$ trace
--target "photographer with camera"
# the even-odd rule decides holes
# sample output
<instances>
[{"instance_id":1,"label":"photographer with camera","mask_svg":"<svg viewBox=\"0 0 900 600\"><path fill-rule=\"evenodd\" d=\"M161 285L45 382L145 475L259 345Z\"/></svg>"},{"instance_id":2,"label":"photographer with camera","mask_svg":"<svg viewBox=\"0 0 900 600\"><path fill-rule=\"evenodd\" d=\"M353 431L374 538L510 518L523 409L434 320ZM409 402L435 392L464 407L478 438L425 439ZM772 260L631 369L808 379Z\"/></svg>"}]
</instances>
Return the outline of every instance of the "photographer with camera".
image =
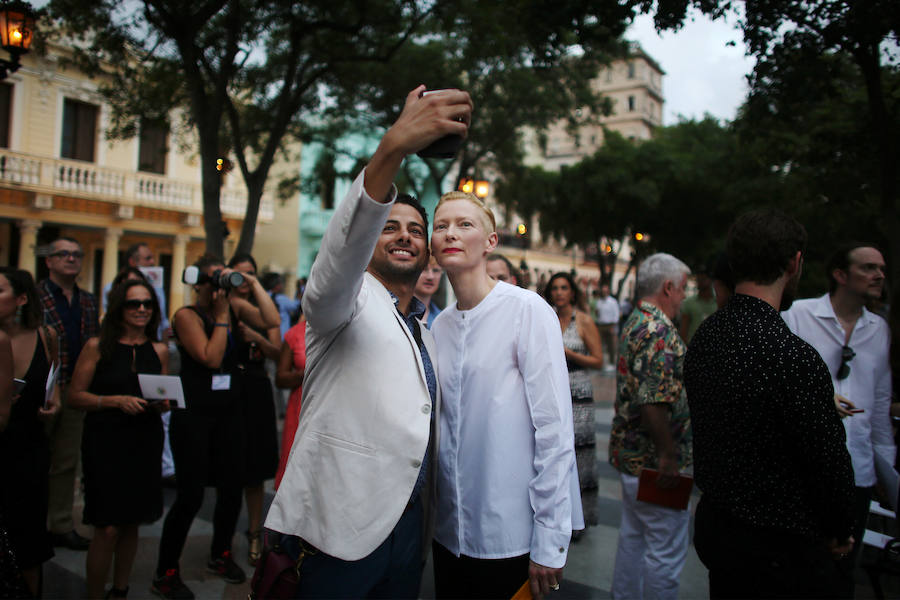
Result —
<instances>
[{"instance_id":1,"label":"photographer with camera","mask_svg":"<svg viewBox=\"0 0 900 600\"><path fill-rule=\"evenodd\" d=\"M244 299L231 298L229 292L244 283L245 276L224 267L220 259L206 254L184 271L183 282L194 285L195 304L183 307L174 314L173 327L182 360L181 375L186 408L173 410L170 428L170 439L177 474L177 492L175 501L165 518L160 544L156 575L150 591L165 598L189 599L195 597L180 578L179 561L190 526L201 506L206 485L217 488L210 559L207 565L209 571L224 578L228 583L242 583L246 574L231 558L231 543L241 507L241 499L245 476L245 456L246 444L241 397L243 378L238 375L238 360L232 328L232 315L243 322L267 324L263 314ZM250 285L260 286L254 279Z\"/></svg>"}]
</instances>

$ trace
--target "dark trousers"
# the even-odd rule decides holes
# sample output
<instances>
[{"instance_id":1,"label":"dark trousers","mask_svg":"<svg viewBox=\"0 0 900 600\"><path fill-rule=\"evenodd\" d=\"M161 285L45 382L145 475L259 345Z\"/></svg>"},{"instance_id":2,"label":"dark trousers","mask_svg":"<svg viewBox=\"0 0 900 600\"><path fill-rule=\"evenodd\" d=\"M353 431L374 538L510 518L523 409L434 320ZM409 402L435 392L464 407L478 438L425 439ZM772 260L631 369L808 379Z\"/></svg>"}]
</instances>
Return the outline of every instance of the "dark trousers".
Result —
<instances>
[{"instance_id":1,"label":"dark trousers","mask_svg":"<svg viewBox=\"0 0 900 600\"><path fill-rule=\"evenodd\" d=\"M243 484L243 457L237 454L243 452L242 438L234 432L240 430L236 424L240 422L231 412L222 416L189 409L178 409L172 415L169 434L177 475L176 499L165 518L159 549L157 575L163 575L168 569L176 569L191 525L202 505L205 487L216 487L216 501L213 518L213 535L210 552L213 559L230 550L242 504Z\"/></svg>"},{"instance_id":2,"label":"dark trousers","mask_svg":"<svg viewBox=\"0 0 900 600\"><path fill-rule=\"evenodd\" d=\"M823 544L788 534L750 528L735 521L712 506L702 497L696 510L694 545L700 559L709 571L710 599L739 598L835 598L841 596L840 588L836 584L838 576L834 560Z\"/></svg>"},{"instance_id":3,"label":"dark trousers","mask_svg":"<svg viewBox=\"0 0 900 600\"><path fill-rule=\"evenodd\" d=\"M479 559L461 555L457 557L438 542L432 543L436 599L441 600L448 599L500 599L509 600L529 578L529 554L505 559Z\"/></svg>"},{"instance_id":4,"label":"dark trousers","mask_svg":"<svg viewBox=\"0 0 900 600\"><path fill-rule=\"evenodd\" d=\"M854 526L852 534L855 540L853 550L844 558L840 560L836 564L839 576L840 595L844 598L854 598L855 592L855 570L857 566L863 543L863 539L869 512L869 507L875 487L856 487L854 498Z\"/></svg>"},{"instance_id":5,"label":"dark trousers","mask_svg":"<svg viewBox=\"0 0 900 600\"><path fill-rule=\"evenodd\" d=\"M295 598L304 599L371 598L401 599L418 597L422 572L422 541L424 521L422 501L420 497L408 507L387 539L369 555L357 561L346 561L320 552L307 556L301 565L299 584Z\"/></svg>"},{"instance_id":6,"label":"dark trousers","mask_svg":"<svg viewBox=\"0 0 900 600\"><path fill-rule=\"evenodd\" d=\"M191 524L202 506L204 487L185 480L179 476L177 480L177 498L165 518L160 542L157 569L157 575L163 575L167 569L178 569L179 561ZM210 553L212 558L218 558L226 551L230 551L236 525L242 505L242 487L238 485L216 487L216 501L213 519L213 534Z\"/></svg>"}]
</instances>

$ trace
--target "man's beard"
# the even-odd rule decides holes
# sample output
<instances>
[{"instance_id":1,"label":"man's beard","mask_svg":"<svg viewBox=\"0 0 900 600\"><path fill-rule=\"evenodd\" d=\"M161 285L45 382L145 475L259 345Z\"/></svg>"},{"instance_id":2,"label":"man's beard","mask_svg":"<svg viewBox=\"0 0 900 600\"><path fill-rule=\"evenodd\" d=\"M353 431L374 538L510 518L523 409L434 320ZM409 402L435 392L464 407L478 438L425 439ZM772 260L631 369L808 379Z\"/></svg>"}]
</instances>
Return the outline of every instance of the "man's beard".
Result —
<instances>
[{"instance_id":1,"label":"man's beard","mask_svg":"<svg viewBox=\"0 0 900 600\"><path fill-rule=\"evenodd\" d=\"M779 309L782 312L788 310L791 306L797 295L799 283L799 272L791 278L786 284L782 294Z\"/></svg>"},{"instance_id":2,"label":"man's beard","mask_svg":"<svg viewBox=\"0 0 900 600\"><path fill-rule=\"evenodd\" d=\"M418 261L414 264L408 264L400 265L392 263L388 260L373 262L370 266L370 270L374 271L383 281L403 285L410 284L414 285L418 280L419 276L424 269L428 259Z\"/></svg>"}]
</instances>

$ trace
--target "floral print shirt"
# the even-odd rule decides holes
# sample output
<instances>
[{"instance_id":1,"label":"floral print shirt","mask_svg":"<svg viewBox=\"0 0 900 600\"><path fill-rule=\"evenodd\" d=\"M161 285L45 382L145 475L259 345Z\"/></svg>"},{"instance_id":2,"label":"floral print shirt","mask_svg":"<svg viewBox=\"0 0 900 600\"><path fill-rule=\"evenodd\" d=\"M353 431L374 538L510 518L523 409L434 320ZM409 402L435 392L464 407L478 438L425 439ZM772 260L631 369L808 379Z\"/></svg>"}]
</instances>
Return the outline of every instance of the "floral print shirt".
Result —
<instances>
[{"instance_id":1,"label":"floral print shirt","mask_svg":"<svg viewBox=\"0 0 900 600\"><path fill-rule=\"evenodd\" d=\"M617 369L617 391L609 447L609 462L620 471L637 477L643 466L657 468L657 452L649 431L641 424L641 406L651 404L664 404L670 406L670 429L678 454L679 470L683 470L692 463L690 417L683 380L683 365L686 347L672 321L655 305L642 301L633 311L624 325L619 344L619 355Z\"/></svg>"}]
</instances>

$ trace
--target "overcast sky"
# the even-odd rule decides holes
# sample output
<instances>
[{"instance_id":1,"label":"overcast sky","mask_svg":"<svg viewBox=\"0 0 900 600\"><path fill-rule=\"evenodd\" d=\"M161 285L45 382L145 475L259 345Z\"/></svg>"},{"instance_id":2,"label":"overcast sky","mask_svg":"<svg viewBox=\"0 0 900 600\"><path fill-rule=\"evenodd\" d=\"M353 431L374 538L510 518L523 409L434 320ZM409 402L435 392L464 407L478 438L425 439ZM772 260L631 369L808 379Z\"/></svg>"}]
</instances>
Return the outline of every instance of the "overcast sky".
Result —
<instances>
[{"instance_id":1,"label":"overcast sky","mask_svg":"<svg viewBox=\"0 0 900 600\"><path fill-rule=\"evenodd\" d=\"M677 123L679 115L689 118L702 118L706 112L720 119L733 120L737 109L744 101L747 90L746 76L752 69L754 61L746 56L741 33L733 28L732 21L712 21L696 11L682 29L674 33L668 31L661 36L654 30L652 17L644 15L637 18L626 34L627 39L639 42L645 51L659 63L665 72L663 87L665 101L663 117L665 126ZM726 45L730 41L736 42L733 46Z\"/></svg>"}]
</instances>

